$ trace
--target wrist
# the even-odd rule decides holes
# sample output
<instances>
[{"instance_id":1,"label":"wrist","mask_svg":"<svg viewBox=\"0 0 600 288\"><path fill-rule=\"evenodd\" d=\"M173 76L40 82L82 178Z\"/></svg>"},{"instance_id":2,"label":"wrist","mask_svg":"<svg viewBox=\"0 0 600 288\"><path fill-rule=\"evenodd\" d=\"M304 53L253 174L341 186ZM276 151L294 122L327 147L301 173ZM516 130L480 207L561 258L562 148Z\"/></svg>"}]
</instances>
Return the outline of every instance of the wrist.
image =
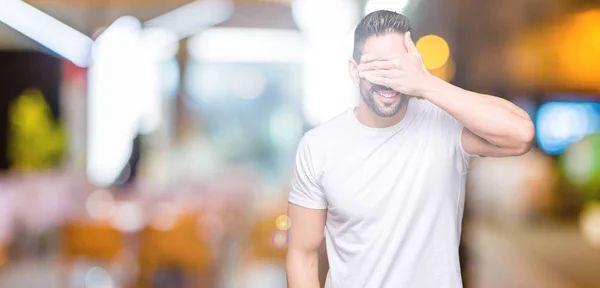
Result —
<instances>
[{"instance_id":1,"label":"wrist","mask_svg":"<svg viewBox=\"0 0 600 288\"><path fill-rule=\"evenodd\" d=\"M451 84L429 73L426 74L420 93L420 97L427 99L433 98L437 95L442 94L444 90L448 89Z\"/></svg>"}]
</instances>

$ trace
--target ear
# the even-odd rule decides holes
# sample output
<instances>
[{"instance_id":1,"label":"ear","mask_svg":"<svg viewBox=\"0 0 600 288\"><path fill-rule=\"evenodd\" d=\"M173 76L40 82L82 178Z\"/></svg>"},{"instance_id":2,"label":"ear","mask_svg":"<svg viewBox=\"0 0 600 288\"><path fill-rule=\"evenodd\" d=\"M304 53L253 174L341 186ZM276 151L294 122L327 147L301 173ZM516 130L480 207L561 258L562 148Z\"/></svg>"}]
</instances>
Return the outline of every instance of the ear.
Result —
<instances>
[{"instance_id":1,"label":"ear","mask_svg":"<svg viewBox=\"0 0 600 288\"><path fill-rule=\"evenodd\" d=\"M357 66L356 62L352 59L351 58L348 62L348 69L351 79L357 84L361 83L360 82L359 72Z\"/></svg>"},{"instance_id":2,"label":"ear","mask_svg":"<svg viewBox=\"0 0 600 288\"><path fill-rule=\"evenodd\" d=\"M408 53L419 53L418 49L417 49L415 44L412 39L411 36L412 33L409 31L405 33L404 38L405 45Z\"/></svg>"}]
</instances>

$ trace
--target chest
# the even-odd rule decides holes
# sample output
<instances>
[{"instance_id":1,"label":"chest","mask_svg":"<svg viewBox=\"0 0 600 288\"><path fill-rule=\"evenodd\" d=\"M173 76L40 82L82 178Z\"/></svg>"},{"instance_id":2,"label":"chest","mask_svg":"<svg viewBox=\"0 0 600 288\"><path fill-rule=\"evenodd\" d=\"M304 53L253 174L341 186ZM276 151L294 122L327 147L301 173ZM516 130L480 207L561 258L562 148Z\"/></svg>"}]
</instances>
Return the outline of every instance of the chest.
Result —
<instances>
[{"instance_id":1,"label":"chest","mask_svg":"<svg viewBox=\"0 0 600 288\"><path fill-rule=\"evenodd\" d=\"M374 139L339 148L322 175L321 182L329 205L328 211L333 220L346 221L377 221L392 210L403 209L407 211L416 207L422 207L426 209L438 209L440 205L452 205L456 199L456 187L458 172L456 168L456 156L450 143L435 134L420 134L419 137L404 137L397 135L388 138Z\"/></svg>"}]
</instances>

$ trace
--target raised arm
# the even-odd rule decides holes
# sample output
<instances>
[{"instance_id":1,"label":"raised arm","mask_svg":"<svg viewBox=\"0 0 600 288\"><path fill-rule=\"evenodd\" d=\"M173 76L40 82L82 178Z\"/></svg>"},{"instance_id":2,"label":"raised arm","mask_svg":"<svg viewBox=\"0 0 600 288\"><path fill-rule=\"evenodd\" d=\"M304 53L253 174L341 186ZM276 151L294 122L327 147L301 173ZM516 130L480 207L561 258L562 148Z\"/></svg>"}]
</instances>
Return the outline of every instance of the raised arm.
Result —
<instances>
[{"instance_id":1,"label":"raised arm","mask_svg":"<svg viewBox=\"0 0 600 288\"><path fill-rule=\"evenodd\" d=\"M528 114L512 103L504 99L498 97L471 92L452 85L438 78L430 80L429 88L424 92L423 97L442 109L466 126L463 130L461 139L464 150L471 154L494 157L517 156L529 151L534 135L534 126Z\"/></svg>"},{"instance_id":2,"label":"raised arm","mask_svg":"<svg viewBox=\"0 0 600 288\"><path fill-rule=\"evenodd\" d=\"M399 51L395 56L369 55L364 55L358 68L360 76L373 83L389 87L401 93L408 95L421 96L440 108L462 123L464 127L461 139L464 150L470 154L497 157L521 155L529 151L534 135L534 126L528 114L517 106L507 100L489 95L481 94L462 89L431 75L424 67L421 56L410 37L410 31L404 35L405 51Z\"/></svg>"},{"instance_id":3,"label":"raised arm","mask_svg":"<svg viewBox=\"0 0 600 288\"><path fill-rule=\"evenodd\" d=\"M289 230L290 236L287 253L286 266L289 288L320 288L318 271L319 266L319 249L324 236L324 228L325 224L326 210L305 208L289 202L288 213L292 223Z\"/></svg>"}]
</instances>

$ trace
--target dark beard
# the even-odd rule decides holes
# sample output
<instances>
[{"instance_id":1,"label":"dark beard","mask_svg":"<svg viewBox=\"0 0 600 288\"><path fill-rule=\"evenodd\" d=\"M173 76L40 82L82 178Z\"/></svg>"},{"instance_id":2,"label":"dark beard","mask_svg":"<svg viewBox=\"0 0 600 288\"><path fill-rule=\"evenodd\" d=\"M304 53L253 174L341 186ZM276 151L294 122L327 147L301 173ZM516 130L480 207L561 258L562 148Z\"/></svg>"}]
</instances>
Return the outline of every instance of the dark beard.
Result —
<instances>
[{"instance_id":1,"label":"dark beard","mask_svg":"<svg viewBox=\"0 0 600 288\"><path fill-rule=\"evenodd\" d=\"M367 89L364 84L362 79L360 85L360 90L361 96L364 101L376 115L387 118L392 117L398 113L405 105L409 98L408 95L400 94L401 99L397 103L391 104L380 103L375 101L374 94L379 90L384 88L378 85L374 85L371 89Z\"/></svg>"}]
</instances>

